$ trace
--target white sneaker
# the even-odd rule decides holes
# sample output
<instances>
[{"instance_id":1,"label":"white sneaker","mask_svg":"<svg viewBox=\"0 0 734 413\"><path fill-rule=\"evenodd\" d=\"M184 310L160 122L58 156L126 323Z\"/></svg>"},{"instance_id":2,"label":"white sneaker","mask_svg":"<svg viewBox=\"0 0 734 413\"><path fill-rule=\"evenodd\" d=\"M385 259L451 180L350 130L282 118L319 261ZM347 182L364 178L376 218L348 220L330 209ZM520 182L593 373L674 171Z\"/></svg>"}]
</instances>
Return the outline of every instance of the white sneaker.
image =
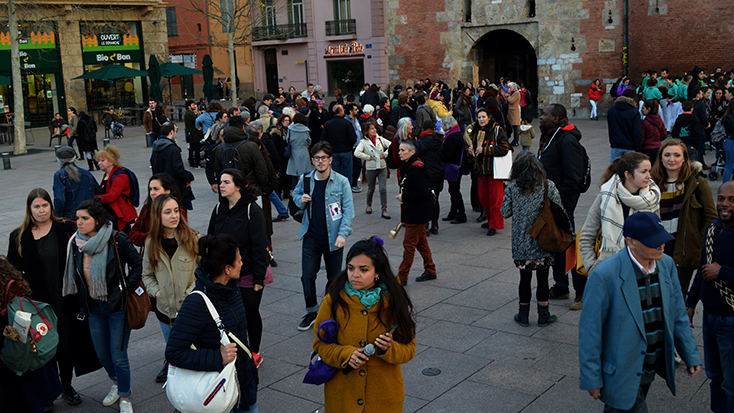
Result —
<instances>
[{"instance_id":1,"label":"white sneaker","mask_svg":"<svg viewBox=\"0 0 734 413\"><path fill-rule=\"evenodd\" d=\"M685 365L685 364L681 357L676 352L674 356L675 362L676 364L681 365Z\"/></svg>"},{"instance_id":2,"label":"white sneaker","mask_svg":"<svg viewBox=\"0 0 734 413\"><path fill-rule=\"evenodd\" d=\"M120 408L120 413L133 413L133 408L131 402L123 400L124 401L121 401L119 406Z\"/></svg>"},{"instance_id":3,"label":"white sneaker","mask_svg":"<svg viewBox=\"0 0 734 413\"><path fill-rule=\"evenodd\" d=\"M118 391L118 386L113 384L109 392L105 398L104 397L103 404L105 406L110 406L117 402L118 401L120 397Z\"/></svg>"}]
</instances>

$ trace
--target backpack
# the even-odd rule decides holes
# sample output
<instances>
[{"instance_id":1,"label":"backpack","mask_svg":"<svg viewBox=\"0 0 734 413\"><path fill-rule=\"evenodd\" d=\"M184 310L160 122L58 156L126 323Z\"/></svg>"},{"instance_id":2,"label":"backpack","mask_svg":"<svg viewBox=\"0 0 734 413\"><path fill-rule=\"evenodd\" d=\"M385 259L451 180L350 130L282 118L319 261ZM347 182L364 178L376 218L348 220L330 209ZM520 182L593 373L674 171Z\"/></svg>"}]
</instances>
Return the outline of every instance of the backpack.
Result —
<instances>
[{"instance_id":1,"label":"backpack","mask_svg":"<svg viewBox=\"0 0 734 413\"><path fill-rule=\"evenodd\" d=\"M533 103L532 94L527 88L525 90L526 94L525 98L525 102L527 106L532 106Z\"/></svg>"},{"instance_id":2,"label":"backpack","mask_svg":"<svg viewBox=\"0 0 734 413\"><path fill-rule=\"evenodd\" d=\"M715 125L711 133L711 140L713 144L718 144L728 137L727 136L725 128L723 124L723 120L719 120Z\"/></svg>"},{"instance_id":3,"label":"backpack","mask_svg":"<svg viewBox=\"0 0 734 413\"><path fill-rule=\"evenodd\" d=\"M303 221L303 217L305 210L298 207L293 199L291 198L288 205L288 209L289 213L295 221L299 222L299 223ZM303 194L310 194L310 177L303 175L303 181L304 179L303 188Z\"/></svg>"},{"instance_id":4,"label":"backpack","mask_svg":"<svg viewBox=\"0 0 734 413\"><path fill-rule=\"evenodd\" d=\"M265 130L264 134L266 134L270 135L270 132L277 127L277 124L274 124L274 120L275 120L272 116L270 119L270 123L269 127Z\"/></svg>"},{"instance_id":5,"label":"backpack","mask_svg":"<svg viewBox=\"0 0 734 413\"><path fill-rule=\"evenodd\" d=\"M20 296L20 287L14 279L7 284L5 295L6 308L0 311L0 315L8 315L8 328L13 327L17 330L21 328L20 335L25 338L25 342L21 338L15 339L8 337L4 337L4 346L0 358L5 365L19 376L26 372L40 369L52 360L56 353L59 341L57 318L50 305L39 301L35 302L24 296ZM30 324L24 329L14 321L18 312L25 312L30 313ZM14 282L17 289L17 295L10 303L7 299Z\"/></svg>"},{"instance_id":6,"label":"backpack","mask_svg":"<svg viewBox=\"0 0 734 413\"><path fill-rule=\"evenodd\" d=\"M612 86L610 90L610 95L615 98L618 97L617 92L620 82L618 79Z\"/></svg>"},{"instance_id":7,"label":"backpack","mask_svg":"<svg viewBox=\"0 0 734 413\"><path fill-rule=\"evenodd\" d=\"M586 193L590 187L592 178L591 177L591 162L589 157L584 146L582 144L583 154L583 158L584 162L583 166L584 176L580 183L579 188L580 193Z\"/></svg>"},{"instance_id":8,"label":"backpack","mask_svg":"<svg viewBox=\"0 0 734 413\"><path fill-rule=\"evenodd\" d=\"M121 194L125 197L136 207L139 207L140 201L140 191L138 179L136 175L132 171L125 167L121 167L121 170L117 171L110 179L110 185L114 177L122 173L127 174L130 182L130 195Z\"/></svg>"},{"instance_id":9,"label":"backpack","mask_svg":"<svg viewBox=\"0 0 734 413\"><path fill-rule=\"evenodd\" d=\"M240 154L237 148L247 140L242 140L233 144L223 143L224 150L221 156L222 170L226 169L231 168L237 169L241 171L243 170L240 158Z\"/></svg>"}]
</instances>

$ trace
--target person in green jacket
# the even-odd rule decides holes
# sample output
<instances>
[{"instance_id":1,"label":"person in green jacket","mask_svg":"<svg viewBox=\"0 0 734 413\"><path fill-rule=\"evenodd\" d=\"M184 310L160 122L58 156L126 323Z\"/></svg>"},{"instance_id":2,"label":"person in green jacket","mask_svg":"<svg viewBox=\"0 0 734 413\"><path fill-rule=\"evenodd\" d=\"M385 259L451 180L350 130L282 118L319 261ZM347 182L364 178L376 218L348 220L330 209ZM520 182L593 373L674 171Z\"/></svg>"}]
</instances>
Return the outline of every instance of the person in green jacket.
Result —
<instances>
[{"instance_id":1,"label":"person in green jacket","mask_svg":"<svg viewBox=\"0 0 734 413\"><path fill-rule=\"evenodd\" d=\"M657 81L652 77L648 79L642 94L644 100L657 100L659 101L663 99L662 93L660 91L657 86Z\"/></svg>"}]
</instances>

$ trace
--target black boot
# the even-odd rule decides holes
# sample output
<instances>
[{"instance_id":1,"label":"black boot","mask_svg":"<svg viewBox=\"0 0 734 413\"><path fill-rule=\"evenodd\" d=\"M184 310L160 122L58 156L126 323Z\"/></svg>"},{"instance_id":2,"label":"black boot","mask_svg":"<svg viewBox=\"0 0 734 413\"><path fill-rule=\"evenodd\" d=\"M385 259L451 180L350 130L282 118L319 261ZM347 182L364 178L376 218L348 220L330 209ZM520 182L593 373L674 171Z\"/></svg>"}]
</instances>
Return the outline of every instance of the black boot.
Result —
<instances>
[{"instance_id":1,"label":"black boot","mask_svg":"<svg viewBox=\"0 0 734 413\"><path fill-rule=\"evenodd\" d=\"M159 373L157 375L155 381L158 383L163 383L167 381L168 365L168 361L164 360L163 366Z\"/></svg>"},{"instance_id":2,"label":"black boot","mask_svg":"<svg viewBox=\"0 0 734 413\"><path fill-rule=\"evenodd\" d=\"M454 224L466 223L467 221L467 217L465 213L460 213L462 214L457 214L456 218L449 223Z\"/></svg>"},{"instance_id":3,"label":"black boot","mask_svg":"<svg viewBox=\"0 0 734 413\"><path fill-rule=\"evenodd\" d=\"M452 211L446 217L442 218L442 221L451 221L457 218L458 214L457 213Z\"/></svg>"},{"instance_id":4,"label":"black boot","mask_svg":"<svg viewBox=\"0 0 734 413\"><path fill-rule=\"evenodd\" d=\"M549 306L547 305L543 306L538 303L537 309L538 307L538 326L543 327L548 325L558 320L555 315L551 315L549 311Z\"/></svg>"},{"instance_id":5,"label":"black boot","mask_svg":"<svg viewBox=\"0 0 734 413\"><path fill-rule=\"evenodd\" d=\"M439 227L437 223L433 223L429 231L431 234L436 235L438 234L438 231Z\"/></svg>"},{"instance_id":6,"label":"black boot","mask_svg":"<svg viewBox=\"0 0 734 413\"><path fill-rule=\"evenodd\" d=\"M94 170L95 164L93 160L91 159L87 159L88 165L88 169L89 171L93 171Z\"/></svg>"},{"instance_id":7,"label":"black boot","mask_svg":"<svg viewBox=\"0 0 734 413\"><path fill-rule=\"evenodd\" d=\"M519 311L514 317L515 322L524 327L529 327L529 310L530 304L519 304Z\"/></svg>"},{"instance_id":8,"label":"black boot","mask_svg":"<svg viewBox=\"0 0 734 413\"><path fill-rule=\"evenodd\" d=\"M480 215L476 220L477 223L479 223L483 222L487 220L486 212L483 209Z\"/></svg>"}]
</instances>

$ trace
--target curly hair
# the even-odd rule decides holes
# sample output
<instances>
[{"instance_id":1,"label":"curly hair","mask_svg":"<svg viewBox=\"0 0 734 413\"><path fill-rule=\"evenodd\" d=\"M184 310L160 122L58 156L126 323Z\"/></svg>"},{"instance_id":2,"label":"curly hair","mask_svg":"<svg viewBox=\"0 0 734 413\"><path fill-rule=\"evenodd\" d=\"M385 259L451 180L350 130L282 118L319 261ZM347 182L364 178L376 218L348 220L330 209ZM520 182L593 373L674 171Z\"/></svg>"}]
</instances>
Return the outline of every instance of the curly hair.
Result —
<instances>
[{"instance_id":1,"label":"curly hair","mask_svg":"<svg viewBox=\"0 0 734 413\"><path fill-rule=\"evenodd\" d=\"M8 261L6 256L0 254L0 287L4 293L6 290L8 285L12 280L16 281L20 288L20 292L21 296L31 295L32 293L29 283L25 280L20 272ZM5 308L7 303L4 302L5 298L5 293L0 294L0 308ZM17 289L15 288L10 289L8 298L11 299L17 296Z\"/></svg>"},{"instance_id":2,"label":"curly hair","mask_svg":"<svg viewBox=\"0 0 734 413\"><path fill-rule=\"evenodd\" d=\"M546 176L543 166L534 154L529 151L521 151L513 162L510 174L510 180L515 182L522 193L531 193L545 180Z\"/></svg>"}]
</instances>

